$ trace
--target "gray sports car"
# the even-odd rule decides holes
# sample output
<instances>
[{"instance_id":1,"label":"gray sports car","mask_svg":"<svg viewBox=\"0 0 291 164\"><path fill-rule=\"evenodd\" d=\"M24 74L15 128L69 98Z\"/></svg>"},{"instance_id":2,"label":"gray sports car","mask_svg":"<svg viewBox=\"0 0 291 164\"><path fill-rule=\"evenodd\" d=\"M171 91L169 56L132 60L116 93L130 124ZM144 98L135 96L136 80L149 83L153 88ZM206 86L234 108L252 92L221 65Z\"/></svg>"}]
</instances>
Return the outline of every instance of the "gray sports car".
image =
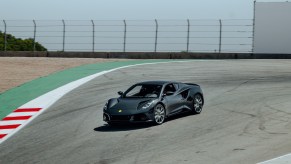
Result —
<instances>
[{"instance_id":1,"label":"gray sports car","mask_svg":"<svg viewBox=\"0 0 291 164\"><path fill-rule=\"evenodd\" d=\"M117 93L121 96L118 98L112 98L105 104L104 109L103 120L110 125L120 122L153 122L156 124L162 124L167 117L183 112L188 111L197 114L201 113L204 102L203 93L199 85L196 84L167 81L150 81L138 83L132 86L126 91L124 93L120 91Z\"/></svg>"}]
</instances>

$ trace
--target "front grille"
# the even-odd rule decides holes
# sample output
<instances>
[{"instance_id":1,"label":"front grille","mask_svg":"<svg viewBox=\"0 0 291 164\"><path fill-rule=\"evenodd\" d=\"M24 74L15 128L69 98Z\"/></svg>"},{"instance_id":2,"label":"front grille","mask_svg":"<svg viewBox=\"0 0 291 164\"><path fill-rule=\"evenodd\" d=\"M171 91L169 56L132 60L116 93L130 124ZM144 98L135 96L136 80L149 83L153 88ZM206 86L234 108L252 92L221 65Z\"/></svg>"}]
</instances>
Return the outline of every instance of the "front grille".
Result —
<instances>
[{"instance_id":1,"label":"front grille","mask_svg":"<svg viewBox=\"0 0 291 164\"><path fill-rule=\"evenodd\" d=\"M148 117L144 114L138 114L134 116L134 121L144 121L149 120Z\"/></svg>"},{"instance_id":2,"label":"front grille","mask_svg":"<svg viewBox=\"0 0 291 164\"><path fill-rule=\"evenodd\" d=\"M127 115L119 116L117 115L113 116L115 115L111 116L110 120L111 119L113 121L129 121L131 117L132 116Z\"/></svg>"}]
</instances>

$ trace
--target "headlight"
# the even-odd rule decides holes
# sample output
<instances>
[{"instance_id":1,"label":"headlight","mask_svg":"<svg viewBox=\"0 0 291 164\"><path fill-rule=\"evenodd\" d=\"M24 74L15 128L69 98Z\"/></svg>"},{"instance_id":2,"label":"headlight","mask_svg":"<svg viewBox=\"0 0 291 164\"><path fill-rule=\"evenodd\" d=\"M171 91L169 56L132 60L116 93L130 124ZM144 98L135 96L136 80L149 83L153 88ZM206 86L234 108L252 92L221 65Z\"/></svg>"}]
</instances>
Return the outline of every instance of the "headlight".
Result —
<instances>
[{"instance_id":1,"label":"headlight","mask_svg":"<svg viewBox=\"0 0 291 164\"><path fill-rule=\"evenodd\" d=\"M108 102L107 101L103 109L106 110L107 110L108 106Z\"/></svg>"},{"instance_id":2,"label":"headlight","mask_svg":"<svg viewBox=\"0 0 291 164\"><path fill-rule=\"evenodd\" d=\"M154 100L146 102L144 105L142 105L141 109L146 109L150 107L154 102Z\"/></svg>"}]
</instances>

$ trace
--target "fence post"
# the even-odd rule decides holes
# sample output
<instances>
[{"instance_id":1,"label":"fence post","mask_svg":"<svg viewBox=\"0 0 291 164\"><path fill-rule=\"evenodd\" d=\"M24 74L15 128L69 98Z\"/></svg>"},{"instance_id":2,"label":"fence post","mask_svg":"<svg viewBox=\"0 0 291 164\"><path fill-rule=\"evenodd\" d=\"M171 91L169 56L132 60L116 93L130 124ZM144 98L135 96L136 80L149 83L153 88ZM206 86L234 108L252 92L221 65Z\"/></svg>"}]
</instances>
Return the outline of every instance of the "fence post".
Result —
<instances>
[{"instance_id":1,"label":"fence post","mask_svg":"<svg viewBox=\"0 0 291 164\"><path fill-rule=\"evenodd\" d=\"M255 42L254 44L255 40L255 25L256 11L256 0L254 0L254 4L253 8L254 6L253 13L254 13L253 16L254 14L253 19L253 27L252 42L252 53L254 53Z\"/></svg>"},{"instance_id":2,"label":"fence post","mask_svg":"<svg viewBox=\"0 0 291 164\"><path fill-rule=\"evenodd\" d=\"M157 52L157 47L158 33L158 22L156 18L155 20L156 29L155 36L155 48L154 52Z\"/></svg>"},{"instance_id":3,"label":"fence post","mask_svg":"<svg viewBox=\"0 0 291 164\"><path fill-rule=\"evenodd\" d=\"M219 22L220 24L220 28L219 39L219 53L221 53L222 37L222 20L220 18Z\"/></svg>"},{"instance_id":4,"label":"fence post","mask_svg":"<svg viewBox=\"0 0 291 164\"><path fill-rule=\"evenodd\" d=\"M35 42L36 38L36 24L35 20L33 20L34 26L34 32L33 45L33 51L35 51L36 46Z\"/></svg>"},{"instance_id":5,"label":"fence post","mask_svg":"<svg viewBox=\"0 0 291 164\"><path fill-rule=\"evenodd\" d=\"M188 18L187 20L187 27L188 25L187 34L187 54L189 52L189 48L190 34L190 22Z\"/></svg>"},{"instance_id":6,"label":"fence post","mask_svg":"<svg viewBox=\"0 0 291 164\"><path fill-rule=\"evenodd\" d=\"M4 51L6 51L7 47L7 25L5 20L3 20L4 26Z\"/></svg>"},{"instance_id":7,"label":"fence post","mask_svg":"<svg viewBox=\"0 0 291 164\"><path fill-rule=\"evenodd\" d=\"M93 43L92 48L92 52L94 52L95 48L95 25L93 20L91 20L92 24L93 32L92 30L93 34L93 38L92 45Z\"/></svg>"},{"instance_id":8,"label":"fence post","mask_svg":"<svg viewBox=\"0 0 291 164\"><path fill-rule=\"evenodd\" d=\"M126 52L126 39L127 27L126 20L123 20L124 24L124 39L123 48L123 52Z\"/></svg>"},{"instance_id":9,"label":"fence post","mask_svg":"<svg viewBox=\"0 0 291 164\"><path fill-rule=\"evenodd\" d=\"M65 35L66 27L65 22L66 21L62 20L63 26L63 50L62 50L64 53L65 49Z\"/></svg>"}]
</instances>

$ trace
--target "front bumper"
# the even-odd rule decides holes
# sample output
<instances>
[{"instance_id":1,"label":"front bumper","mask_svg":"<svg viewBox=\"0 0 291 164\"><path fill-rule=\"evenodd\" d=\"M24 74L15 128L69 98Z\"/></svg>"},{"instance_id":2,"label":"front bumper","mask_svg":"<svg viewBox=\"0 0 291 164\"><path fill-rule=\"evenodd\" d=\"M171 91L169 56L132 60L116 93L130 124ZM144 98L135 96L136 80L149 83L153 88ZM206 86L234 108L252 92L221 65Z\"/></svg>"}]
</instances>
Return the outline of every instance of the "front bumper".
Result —
<instances>
[{"instance_id":1,"label":"front bumper","mask_svg":"<svg viewBox=\"0 0 291 164\"><path fill-rule=\"evenodd\" d=\"M103 115L103 121L108 122L129 122L133 123L144 122L151 122L153 121L153 117L152 114L148 113L144 113L129 115L111 115L107 113L104 112Z\"/></svg>"}]
</instances>

